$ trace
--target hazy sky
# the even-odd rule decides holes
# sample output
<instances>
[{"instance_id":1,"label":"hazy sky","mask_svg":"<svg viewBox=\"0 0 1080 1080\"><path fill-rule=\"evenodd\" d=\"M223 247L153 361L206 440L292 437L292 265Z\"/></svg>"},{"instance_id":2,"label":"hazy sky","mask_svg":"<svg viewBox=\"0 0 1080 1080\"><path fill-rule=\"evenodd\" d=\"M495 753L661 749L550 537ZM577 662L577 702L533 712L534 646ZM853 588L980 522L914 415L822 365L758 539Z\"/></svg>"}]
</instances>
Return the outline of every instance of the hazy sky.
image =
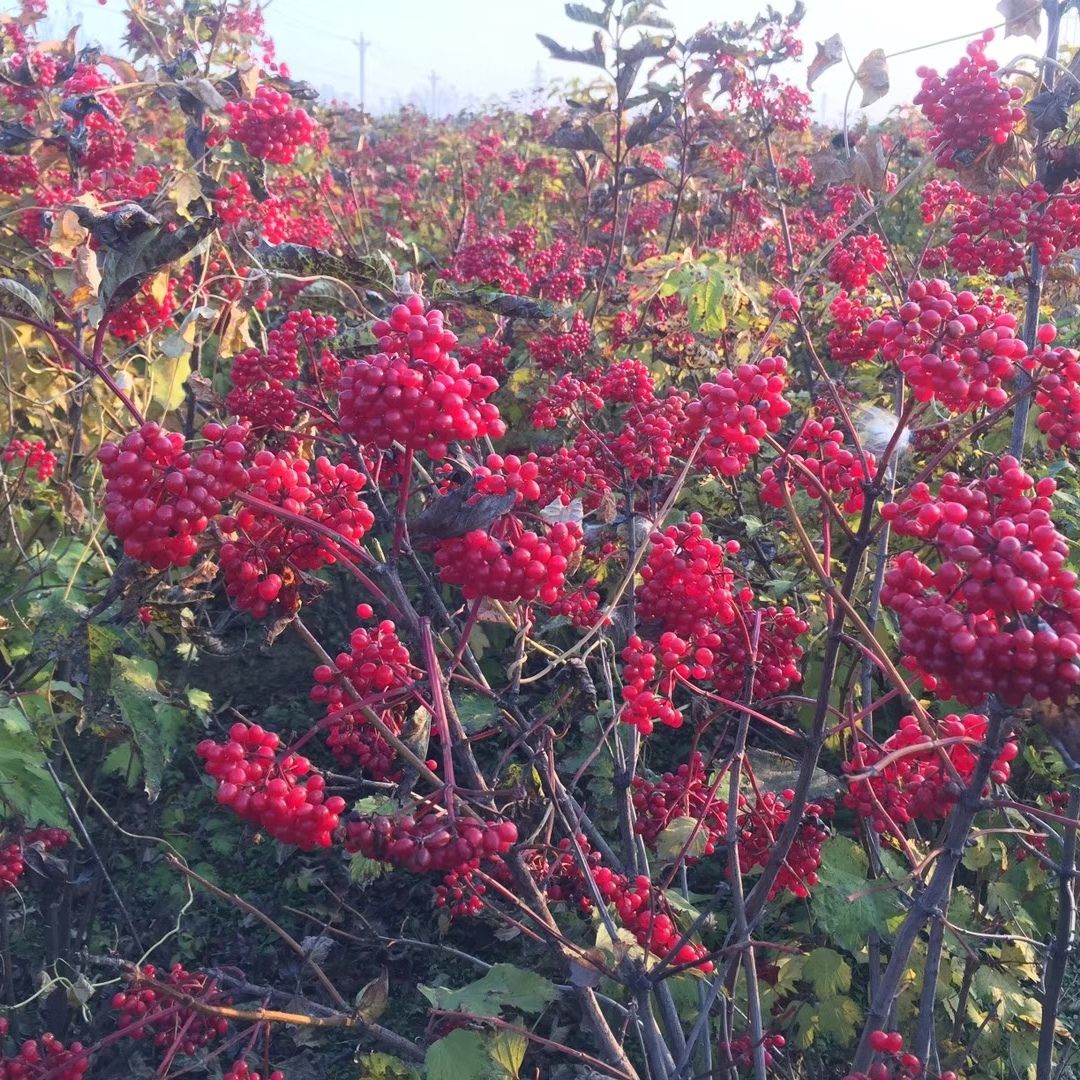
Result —
<instances>
[{"instance_id":1,"label":"hazy sky","mask_svg":"<svg viewBox=\"0 0 1080 1080\"><path fill-rule=\"evenodd\" d=\"M531 88L539 71L544 82L585 72L582 66L551 61L534 35L540 31L568 46L587 45L591 30L564 17L562 0L416 0L400 5L380 0L270 0L266 21L277 43L279 57L289 63L295 77L307 79L318 88L355 99L359 89L358 38L362 33L371 44L366 53L366 86L369 108L378 109L410 98L429 107L434 97L430 74L435 71L434 100L438 112L456 110L460 105ZM1000 21L994 0L906 0L902 3L869 3L865 0L806 0L808 13L802 27L806 62L815 54L815 43L839 32L854 66L875 46L891 53L957 35L966 37ZM963 52L963 39L890 59L891 93L869 112L872 120L911 97L919 85L913 71L922 63L944 70ZM49 0L50 16L58 23L81 18L89 38L113 46L122 31L122 0ZM764 6L764 0L666 0L667 13L683 36L713 20L749 19ZM840 64L824 74L814 86L815 105L827 120L839 118L851 79L849 68ZM999 38L991 52L1004 62L1035 47L1030 38ZM1080 41L1080 24L1074 11L1065 21L1063 40ZM779 9L788 10L793 0L772 0ZM855 90L851 109L857 109L859 93ZM804 86L803 71L793 75Z\"/></svg>"}]
</instances>

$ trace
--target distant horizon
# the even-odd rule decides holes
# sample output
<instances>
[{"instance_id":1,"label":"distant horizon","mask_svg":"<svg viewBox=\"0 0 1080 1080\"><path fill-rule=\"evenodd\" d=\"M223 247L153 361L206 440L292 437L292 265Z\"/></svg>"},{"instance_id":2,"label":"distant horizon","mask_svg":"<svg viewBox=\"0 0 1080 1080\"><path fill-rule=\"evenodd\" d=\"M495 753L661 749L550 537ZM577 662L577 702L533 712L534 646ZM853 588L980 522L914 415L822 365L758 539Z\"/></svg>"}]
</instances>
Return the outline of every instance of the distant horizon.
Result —
<instances>
[{"instance_id":1,"label":"distant horizon","mask_svg":"<svg viewBox=\"0 0 1080 1080\"><path fill-rule=\"evenodd\" d=\"M274 40L278 59L287 63L293 77L310 82L323 98L358 104L360 97L360 37L365 38L365 108L378 115L409 104L434 115L446 115L496 102L515 103L515 97L531 108L558 84L581 77L587 70L578 65L552 60L536 37L539 32L571 47L587 41L590 29L565 17L561 0L538 0L514 7L491 0L466 0L454 8L434 0L414 0L407 19L365 0L347 6L333 0L270 0L265 9L267 29ZM806 67L815 54L817 42L839 32L853 67L875 46L890 52L914 51L890 60L890 93L864 112L873 123L912 99L920 84L914 70L923 64L945 70L961 57L966 40L1002 20L992 0L970 0L963 4L941 5L928 0L910 0L894 26L884 17L866 20L865 6L855 0L809 0L800 32L805 47L801 63L784 65L784 74L804 88ZM123 0L48 0L48 21L55 35L79 20L88 38L111 50L120 46L123 30ZM841 121L852 77L847 65L842 62L823 74L810 92L816 118L834 126ZM683 39L717 17L712 0L667 0L666 11ZM1030 38L1002 39L1000 30L989 51L1002 62L1037 48ZM727 0L723 14L728 21L751 19L766 6L753 0ZM1073 9L1063 24L1062 41L1080 41L1080 18ZM849 123L860 116L858 90L851 95ZM922 48L926 40L962 39ZM783 11L793 5L773 3Z\"/></svg>"}]
</instances>

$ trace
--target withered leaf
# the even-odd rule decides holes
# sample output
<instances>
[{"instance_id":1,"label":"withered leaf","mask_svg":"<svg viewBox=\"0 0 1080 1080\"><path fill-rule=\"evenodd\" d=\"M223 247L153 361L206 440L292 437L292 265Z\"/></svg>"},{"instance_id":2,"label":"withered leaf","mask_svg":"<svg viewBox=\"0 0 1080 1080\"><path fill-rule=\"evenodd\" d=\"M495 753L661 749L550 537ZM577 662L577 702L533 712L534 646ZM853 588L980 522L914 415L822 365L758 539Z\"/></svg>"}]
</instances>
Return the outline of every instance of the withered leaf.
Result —
<instances>
[{"instance_id":1,"label":"withered leaf","mask_svg":"<svg viewBox=\"0 0 1080 1080\"><path fill-rule=\"evenodd\" d=\"M1042 4L1041 0L1000 0L996 8L1006 20L1005 36L1028 36L1036 40L1040 35Z\"/></svg>"},{"instance_id":2,"label":"withered leaf","mask_svg":"<svg viewBox=\"0 0 1080 1080\"><path fill-rule=\"evenodd\" d=\"M817 53L807 69L807 88L811 89L815 81L824 71L840 62L843 56L843 44L839 34L834 34L825 41L817 43Z\"/></svg>"},{"instance_id":3,"label":"withered leaf","mask_svg":"<svg viewBox=\"0 0 1080 1080\"><path fill-rule=\"evenodd\" d=\"M887 94L890 89L887 60L884 50L877 48L868 53L861 63L856 73L856 82L863 91L863 96L860 107L866 108Z\"/></svg>"},{"instance_id":4,"label":"withered leaf","mask_svg":"<svg viewBox=\"0 0 1080 1080\"><path fill-rule=\"evenodd\" d=\"M1044 133L1066 127L1068 120L1068 107L1064 96L1055 91L1045 91L1032 98L1025 106L1030 123L1035 130Z\"/></svg>"},{"instance_id":5,"label":"withered leaf","mask_svg":"<svg viewBox=\"0 0 1080 1080\"><path fill-rule=\"evenodd\" d=\"M438 496L429 501L410 527L413 535L433 539L444 539L460 536L477 529L488 531L495 521L510 509L516 501L516 495L511 492L504 495L475 495L475 478L469 477L466 481L443 496Z\"/></svg>"}]
</instances>

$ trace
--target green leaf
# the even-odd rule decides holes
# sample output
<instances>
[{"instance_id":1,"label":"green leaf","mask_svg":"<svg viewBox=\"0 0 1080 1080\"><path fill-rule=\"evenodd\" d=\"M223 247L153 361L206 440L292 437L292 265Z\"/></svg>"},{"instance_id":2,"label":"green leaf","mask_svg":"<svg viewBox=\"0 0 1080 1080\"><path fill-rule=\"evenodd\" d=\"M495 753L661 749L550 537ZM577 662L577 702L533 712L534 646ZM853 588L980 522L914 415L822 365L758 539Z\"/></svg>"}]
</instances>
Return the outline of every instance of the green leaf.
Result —
<instances>
[{"instance_id":1,"label":"green leaf","mask_svg":"<svg viewBox=\"0 0 1080 1080\"><path fill-rule=\"evenodd\" d=\"M862 1014L858 1004L849 997L837 995L821 1000L817 1008L817 1026L821 1035L831 1038L837 1045L848 1046L852 1044L862 1019Z\"/></svg>"},{"instance_id":2,"label":"green leaf","mask_svg":"<svg viewBox=\"0 0 1080 1080\"><path fill-rule=\"evenodd\" d=\"M175 748L185 719L184 711L168 703L157 689L157 665L147 658L115 656L114 661L111 693L119 708L122 720L131 732L136 750L143 768L144 787L150 801L154 801L160 792L163 774Z\"/></svg>"},{"instance_id":3,"label":"green leaf","mask_svg":"<svg viewBox=\"0 0 1080 1080\"><path fill-rule=\"evenodd\" d=\"M520 1071L525 1055L527 1047L527 1039L515 1032L503 1030L494 1037L489 1048L490 1058L501 1071L500 1075L508 1080L518 1080Z\"/></svg>"},{"instance_id":4,"label":"green leaf","mask_svg":"<svg viewBox=\"0 0 1080 1080\"><path fill-rule=\"evenodd\" d=\"M487 1041L480 1033L457 1028L447 1036L432 1044L425 1055L425 1080L486 1080L493 1074L492 1061L488 1051Z\"/></svg>"},{"instance_id":5,"label":"green leaf","mask_svg":"<svg viewBox=\"0 0 1080 1080\"><path fill-rule=\"evenodd\" d=\"M493 966L480 980L457 989L419 985L419 989L435 1008L468 1013L472 1015L497 1017L504 1008L531 1014L539 1013L557 996L557 989L548 979L505 962Z\"/></svg>"},{"instance_id":6,"label":"green leaf","mask_svg":"<svg viewBox=\"0 0 1080 1080\"><path fill-rule=\"evenodd\" d=\"M705 848L708 841L708 832L697 819L685 816L673 819L661 832L658 838L657 850L662 859L670 861L677 859L687 844L686 853L692 857L699 858L705 854Z\"/></svg>"},{"instance_id":7,"label":"green leaf","mask_svg":"<svg viewBox=\"0 0 1080 1080\"><path fill-rule=\"evenodd\" d=\"M845 993L850 989L852 972L850 965L844 960L840 953L830 948L822 947L814 950L806 957L801 976L811 983L817 996L823 998Z\"/></svg>"},{"instance_id":8,"label":"green leaf","mask_svg":"<svg viewBox=\"0 0 1080 1080\"><path fill-rule=\"evenodd\" d=\"M895 891L883 886L883 881L868 881L868 862L866 854L855 842L844 837L834 837L821 846L822 864L818 872L819 884L811 893L811 911L816 923L829 939L850 952L857 954L865 948L867 937L872 930L877 930L885 940L889 939L887 920L903 911Z\"/></svg>"},{"instance_id":9,"label":"green leaf","mask_svg":"<svg viewBox=\"0 0 1080 1080\"><path fill-rule=\"evenodd\" d=\"M20 816L33 823L42 822L52 825L65 824L67 819L62 799L54 781L44 766L44 753L28 721L17 706L8 704L0 707L0 813Z\"/></svg>"},{"instance_id":10,"label":"green leaf","mask_svg":"<svg viewBox=\"0 0 1080 1080\"><path fill-rule=\"evenodd\" d=\"M398 1058L388 1054L376 1052L362 1055L356 1060L359 1067L358 1080L420 1080L420 1075L416 1070Z\"/></svg>"}]
</instances>

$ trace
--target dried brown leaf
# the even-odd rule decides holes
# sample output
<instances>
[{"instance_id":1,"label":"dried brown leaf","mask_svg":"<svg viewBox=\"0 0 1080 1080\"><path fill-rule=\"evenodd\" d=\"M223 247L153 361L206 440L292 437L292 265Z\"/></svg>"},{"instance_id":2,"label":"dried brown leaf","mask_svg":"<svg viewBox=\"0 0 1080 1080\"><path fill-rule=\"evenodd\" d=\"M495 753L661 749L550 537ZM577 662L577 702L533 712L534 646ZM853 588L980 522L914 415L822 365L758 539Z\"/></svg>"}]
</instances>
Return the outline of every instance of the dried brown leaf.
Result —
<instances>
[{"instance_id":1,"label":"dried brown leaf","mask_svg":"<svg viewBox=\"0 0 1080 1080\"><path fill-rule=\"evenodd\" d=\"M817 43L817 53L807 69L807 88L812 89L814 83L823 72L841 61L843 54L843 44L839 34L834 34L825 41Z\"/></svg>"},{"instance_id":2,"label":"dried brown leaf","mask_svg":"<svg viewBox=\"0 0 1080 1080\"><path fill-rule=\"evenodd\" d=\"M890 89L887 59L884 50L879 48L873 50L863 59L856 73L856 82L863 91L863 96L860 107L865 108L886 95Z\"/></svg>"},{"instance_id":3,"label":"dried brown leaf","mask_svg":"<svg viewBox=\"0 0 1080 1080\"><path fill-rule=\"evenodd\" d=\"M1040 36L1042 27L1041 17L1042 5L1041 0L1000 0L996 8L1006 20L1005 36L1028 36L1036 40Z\"/></svg>"}]
</instances>

